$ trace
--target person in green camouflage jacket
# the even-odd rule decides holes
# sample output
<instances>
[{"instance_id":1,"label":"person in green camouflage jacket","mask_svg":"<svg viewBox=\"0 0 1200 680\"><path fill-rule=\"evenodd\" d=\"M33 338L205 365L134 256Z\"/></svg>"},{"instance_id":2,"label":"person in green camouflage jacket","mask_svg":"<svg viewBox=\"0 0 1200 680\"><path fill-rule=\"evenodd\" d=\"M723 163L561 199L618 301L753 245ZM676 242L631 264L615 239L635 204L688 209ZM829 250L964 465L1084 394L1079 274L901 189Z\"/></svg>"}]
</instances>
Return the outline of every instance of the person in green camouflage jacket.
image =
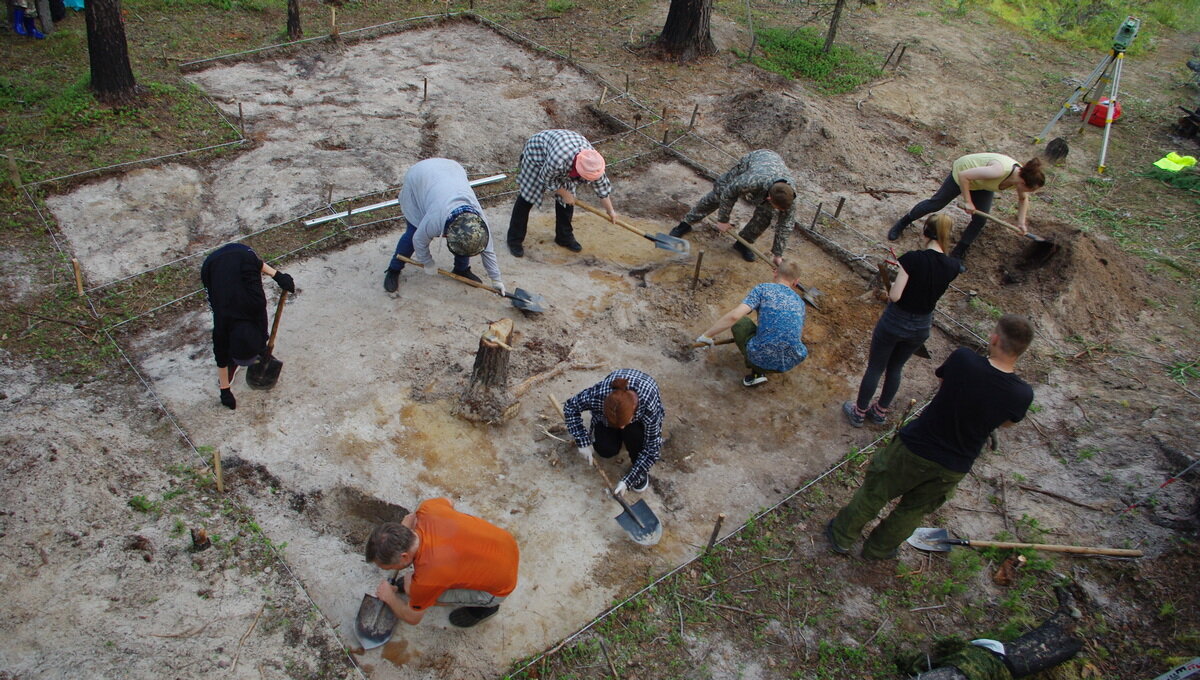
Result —
<instances>
[{"instance_id":1,"label":"person in green camouflage jacket","mask_svg":"<svg viewBox=\"0 0 1200 680\"><path fill-rule=\"evenodd\" d=\"M702 198L669 234L680 238L692 230L693 226L717 209L717 228L724 233L731 229L730 217L734 205L740 197L756 207L753 215L739 233L742 238L752 243L764 232L774 217L775 223L775 237L771 250L776 267L782 262L784 249L793 227L794 178L780 156L772 150L758 149L743 156L734 167L716 179L712 190ZM755 255L740 242L732 246L748 261L755 261Z\"/></svg>"}]
</instances>

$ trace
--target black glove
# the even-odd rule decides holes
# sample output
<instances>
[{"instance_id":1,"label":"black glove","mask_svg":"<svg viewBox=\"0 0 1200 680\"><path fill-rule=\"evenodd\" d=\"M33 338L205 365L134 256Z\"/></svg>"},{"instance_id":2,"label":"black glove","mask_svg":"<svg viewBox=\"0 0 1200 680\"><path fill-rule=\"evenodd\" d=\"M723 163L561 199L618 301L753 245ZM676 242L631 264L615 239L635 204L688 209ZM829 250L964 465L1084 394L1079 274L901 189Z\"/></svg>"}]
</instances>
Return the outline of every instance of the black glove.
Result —
<instances>
[{"instance_id":1,"label":"black glove","mask_svg":"<svg viewBox=\"0 0 1200 680\"><path fill-rule=\"evenodd\" d=\"M231 410L236 410L236 400L230 388L220 389L220 400L222 404Z\"/></svg>"},{"instance_id":2,"label":"black glove","mask_svg":"<svg viewBox=\"0 0 1200 680\"><path fill-rule=\"evenodd\" d=\"M283 290L293 294L295 293L295 286L293 278L288 274L277 270L275 274L272 278Z\"/></svg>"}]
</instances>

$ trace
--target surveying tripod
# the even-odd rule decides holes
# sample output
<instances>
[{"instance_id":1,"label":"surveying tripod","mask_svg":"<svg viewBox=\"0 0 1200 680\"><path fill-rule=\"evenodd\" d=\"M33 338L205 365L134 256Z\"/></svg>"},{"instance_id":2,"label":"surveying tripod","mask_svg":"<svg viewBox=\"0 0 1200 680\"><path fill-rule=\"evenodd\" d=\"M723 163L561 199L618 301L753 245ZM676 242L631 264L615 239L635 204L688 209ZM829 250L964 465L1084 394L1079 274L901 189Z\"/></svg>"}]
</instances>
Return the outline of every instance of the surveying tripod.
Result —
<instances>
[{"instance_id":1,"label":"surveying tripod","mask_svg":"<svg viewBox=\"0 0 1200 680\"><path fill-rule=\"evenodd\" d=\"M1110 83L1105 124L1097 171L1102 174L1106 167L1105 163L1111 128L1114 118L1123 63L1125 52L1135 37L1140 26L1140 20L1132 16L1128 16L1116 33L1111 51L1096 67L1086 80L1078 86L1042 131L1034 140L1034 144L1040 144L1048 135L1050 131L1068 110L1083 96L1087 96L1087 106L1078 132L1081 133L1088 122L1099 98L1091 96L1099 84L1106 82Z\"/></svg>"}]
</instances>

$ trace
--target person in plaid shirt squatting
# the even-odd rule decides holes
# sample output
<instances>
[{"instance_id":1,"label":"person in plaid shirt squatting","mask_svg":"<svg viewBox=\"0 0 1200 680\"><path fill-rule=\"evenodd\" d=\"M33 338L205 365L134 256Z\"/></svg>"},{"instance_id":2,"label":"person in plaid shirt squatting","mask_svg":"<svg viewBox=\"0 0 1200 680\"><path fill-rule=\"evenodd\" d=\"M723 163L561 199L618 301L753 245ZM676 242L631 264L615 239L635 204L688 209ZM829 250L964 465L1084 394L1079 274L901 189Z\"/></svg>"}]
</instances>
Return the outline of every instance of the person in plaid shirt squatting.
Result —
<instances>
[{"instance_id":1,"label":"person in plaid shirt squatting","mask_svg":"<svg viewBox=\"0 0 1200 680\"><path fill-rule=\"evenodd\" d=\"M582 251L582 247L574 237L572 223L576 187L583 182L591 184L610 220L615 223L616 215L610 197L612 187L605 173L605 160L582 135L572 131L555 129L538 132L526 142L520 160L520 168L517 179L519 194L514 204L507 239L509 250L515 257L524 257L523 243L527 231L529 212L534 205L541 205L544 192L549 190L555 192L555 243L574 252Z\"/></svg>"},{"instance_id":2,"label":"person in plaid shirt squatting","mask_svg":"<svg viewBox=\"0 0 1200 680\"><path fill-rule=\"evenodd\" d=\"M618 369L594 385L567 400L563 406L566 425L580 452L589 465L594 464L593 454L609 459L617 454L624 443L633 464L612 492L617 496L629 489L641 493L649 487L648 471L660 458L664 412L657 383L650 375L634 369ZM592 414L590 431L583 426L582 413L585 409Z\"/></svg>"}]
</instances>

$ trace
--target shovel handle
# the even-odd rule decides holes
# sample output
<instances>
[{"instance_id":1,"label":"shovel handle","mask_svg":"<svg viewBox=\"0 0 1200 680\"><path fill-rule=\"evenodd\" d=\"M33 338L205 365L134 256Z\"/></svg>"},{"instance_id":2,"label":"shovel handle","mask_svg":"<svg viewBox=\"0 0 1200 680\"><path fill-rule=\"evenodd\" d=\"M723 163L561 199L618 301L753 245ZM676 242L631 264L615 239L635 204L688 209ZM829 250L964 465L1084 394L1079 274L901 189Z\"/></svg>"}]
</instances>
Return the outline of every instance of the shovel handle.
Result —
<instances>
[{"instance_id":1,"label":"shovel handle","mask_svg":"<svg viewBox=\"0 0 1200 680\"><path fill-rule=\"evenodd\" d=\"M599 473L603 479L610 494L635 521L642 527L642 524L633 513L627 502L619 496L612 493L614 487L609 478L601 466L593 464L593 466ZM560 415L565 421L565 415L561 405L553 394L549 394L548 398Z\"/></svg>"},{"instance_id":2,"label":"shovel handle","mask_svg":"<svg viewBox=\"0 0 1200 680\"><path fill-rule=\"evenodd\" d=\"M975 209L974 213L979 214L1008 228L1017 234L1038 242L1043 242L1045 239L1028 232L1022 232L1020 228L1010 223L981 210Z\"/></svg>"},{"instance_id":3,"label":"shovel handle","mask_svg":"<svg viewBox=\"0 0 1200 680\"><path fill-rule=\"evenodd\" d=\"M267 346L267 354L272 355L279 329L281 316L285 302L289 293L285 290L281 290L275 313L271 332Z\"/></svg>"},{"instance_id":4,"label":"shovel handle","mask_svg":"<svg viewBox=\"0 0 1200 680\"><path fill-rule=\"evenodd\" d=\"M731 235L738 242L748 249L761 261L769 266L774 270L775 268L773 258L768 258L763 252L759 250L751 243L739 235L734 229L730 229L727 233ZM819 307L803 285L797 282L794 287L799 290L806 302L818 310Z\"/></svg>"},{"instance_id":5,"label":"shovel handle","mask_svg":"<svg viewBox=\"0 0 1200 680\"><path fill-rule=\"evenodd\" d=\"M1083 554L1089 554L1126 557L1143 557L1143 552L1139 550L1090 547L1050 544L1021 543L1011 542L964 540L960 542L965 546L980 547L991 547L1003 549L1032 549L1043 551Z\"/></svg>"},{"instance_id":6,"label":"shovel handle","mask_svg":"<svg viewBox=\"0 0 1200 680\"><path fill-rule=\"evenodd\" d=\"M734 338L725 338L720 340L715 340L713 344L715 346L730 344L734 342ZM706 347L709 345L706 343L694 342L689 345L693 348L699 348Z\"/></svg>"},{"instance_id":7,"label":"shovel handle","mask_svg":"<svg viewBox=\"0 0 1200 680\"><path fill-rule=\"evenodd\" d=\"M462 283L500 295L500 292L485 284L479 283L444 270L439 268L437 273ZM400 254L395 254L396 258L406 263L423 268L424 265Z\"/></svg>"},{"instance_id":8,"label":"shovel handle","mask_svg":"<svg viewBox=\"0 0 1200 680\"><path fill-rule=\"evenodd\" d=\"M575 204L587 211L604 218L608 220L608 214L576 197ZM650 238L647 233L627 223L620 219L616 219L615 224L645 238Z\"/></svg>"}]
</instances>

